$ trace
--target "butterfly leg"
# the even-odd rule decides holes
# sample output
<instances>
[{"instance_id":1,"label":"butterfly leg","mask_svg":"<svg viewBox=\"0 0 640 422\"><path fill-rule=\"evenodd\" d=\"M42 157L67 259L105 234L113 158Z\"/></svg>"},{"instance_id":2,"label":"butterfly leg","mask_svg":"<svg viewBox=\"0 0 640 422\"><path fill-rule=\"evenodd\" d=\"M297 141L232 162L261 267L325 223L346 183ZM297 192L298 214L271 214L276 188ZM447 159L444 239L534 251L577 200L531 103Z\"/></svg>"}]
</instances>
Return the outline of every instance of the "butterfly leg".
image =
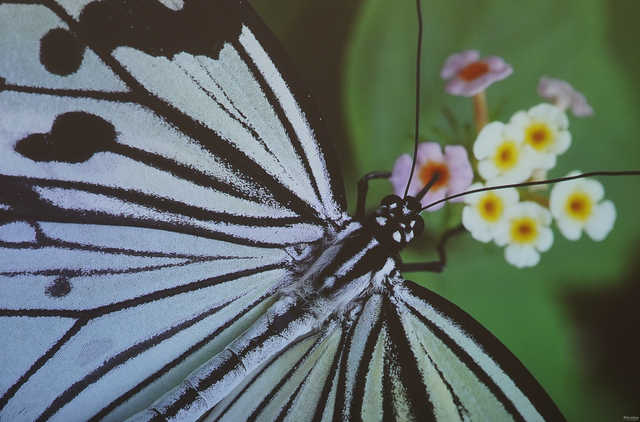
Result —
<instances>
[{"instance_id":1,"label":"butterfly leg","mask_svg":"<svg viewBox=\"0 0 640 422\"><path fill-rule=\"evenodd\" d=\"M365 174L359 181L358 184L358 193L356 213L355 215L356 219L360 219L364 217L365 213L365 209L366 197L368 190L368 184L369 180L376 179L387 179L391 176L391 172L385 171L376 171Z\"/></svg>"},{"instance_id":2,"label":"butterfly leg","mask_svg":"<svg viewBox=\"0 0 640 422\"><path fill-rule=\"evenodd\" d=\"M439 259L435 261L424 262L420 263L403 263L399 266L400 272L416 272L420 271L435 272L442 272L447 262L446 251L446 244L450 238L465 230L462 225L459 225L454 228L446 230L441 237L436 247Z\"/></svg>"}]
</instances>

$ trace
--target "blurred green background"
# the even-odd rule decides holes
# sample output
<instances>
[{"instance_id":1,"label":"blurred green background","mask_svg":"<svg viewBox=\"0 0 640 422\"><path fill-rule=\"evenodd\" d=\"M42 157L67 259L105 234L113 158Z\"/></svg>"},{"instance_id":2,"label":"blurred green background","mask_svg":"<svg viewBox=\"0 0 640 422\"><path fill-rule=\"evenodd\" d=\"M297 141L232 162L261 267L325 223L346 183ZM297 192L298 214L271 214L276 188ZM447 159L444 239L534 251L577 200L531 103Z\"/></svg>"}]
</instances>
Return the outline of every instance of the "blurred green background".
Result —
<instances>
[{"instance_id":1,"label":"blurred green background","mask_svg":"<svg viewBox=\"0 0 640 422\"><path fill-rule=\"evenodd\" d=\"M623 416L640 416L640 271L638 247L640 243L640 178L603 178L607 197L615 202L619 214L614 230L602 244L586 239L570 243L556 231L553 247L533 269L518 270L505 263L501 248L476 242L466 234L455 239L449 246L449 265L442 275L410 274L411 278L456 303L493 332L534 374L570 421L623 420ZM461 123L471 122L471 100L446 95L438 72L448 54L471 48L479 49L483 55L500 55L515 68L512 76L487 90L493 119L506 121L514 112L540 103L535 90L539 76L545 75L565 79L584 93L596 112L593 118L571 120L572 148L560 157L550 176L563 176L571 170L640 169L640 53L637 44L640 39L640 2L633 0L540 0L535 2L422 0L425 26L423 52L421 138L460 144L464 131L452 131L441 111L446 105ZM357 179L367 171L391 169L396 156L412 150L416 22L415 1L351 0L325 0L311 3L297 0L253 0L255 8L280 39L314 98L340 154L351 208ZM433 258L433 237L426 236L404 256L408 262ZM388 181L375 182L369 197L370 208L392 190ZM435 234L442 229L452 210L425 215Z\"/></svg>"}]
</instances>

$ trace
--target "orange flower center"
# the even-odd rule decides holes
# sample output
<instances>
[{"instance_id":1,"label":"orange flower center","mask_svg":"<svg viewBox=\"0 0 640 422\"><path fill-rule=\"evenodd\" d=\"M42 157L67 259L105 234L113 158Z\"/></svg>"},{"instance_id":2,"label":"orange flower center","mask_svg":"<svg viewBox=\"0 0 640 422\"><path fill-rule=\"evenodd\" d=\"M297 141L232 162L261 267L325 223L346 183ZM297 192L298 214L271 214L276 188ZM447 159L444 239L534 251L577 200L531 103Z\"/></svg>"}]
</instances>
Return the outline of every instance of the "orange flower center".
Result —
<instances>
[{"instance_id":1,"label":"orange flower center","mask_svg":"<svg viewBox=\"0 0 640 422\"><path fill-rule=\"evenodd\" d=\"M588 220L592 213L593 202L589 196L585 193L580 191L576 191L571 194L568 199L566 205L566 210L569 216L575 219L580 221L584 221Z\"/></svg>"},{"instance_id":2,"label":"orange flower center","mask_svg":"<svg viewBox=\"0 0 640 422\"><path fill-rule=\"evenodd\" d=\"M535 149L539 151L544 151L549 145L553 143L554 139L553 134L551 130L546 124L542 123L533 123L526 128L525 141L526 142Z\"/></svg>"},{"instance_id":3,"label":"orange flower center","mask_svg":"<svg viewBox=\"0 0 640 422\"><path fill-rule=\"evenodd\" d=\"M514 243L523 244L529 244L533 243L536 239L538 235L538 230L536 221L530 217L521 217L512 221L511 226L511 238Z\"/></svg>"},{"instance_id":4,"label":"orange flower center","mask_svg":"<svg viewBox=\"0 0 640 422\"><path fill-rule=\"evenodd\" d=\"M494 157L494 162L496 166L502 171L506 171L511 169L518 163L519 155L518 147L514 141L505 141L498 147L496 153Z\"/></svg>"},{"instance_id":5,"label":"orange flower center","mask_svg":"<svg viewBox=\"0 0 640 422\"><path fill-rule=\"evenodd\" d=\"M478 209L481 217L488 221L493 223L499 220L503 212L504 207L501 199L496 194L492 192L488 192L478 203Z\"/></svg>"},{"instance_id":6,"label":"orange flower center","mask_svg":"<svg viewBox=\"0 0 640 422\"><path fill-rule=\"evenodd\" d=\"M423 186L430 182L435 175L438 174L438 180L434 184L431 189L432 191L436 191L446 186L447 186L450 176L448 167L445 163L429 161L420 168L419 175L420 180Z\"/></svg>"},{"instance_id":7,"label":"orange flower center","mask_svg":"<svg viewBox=\"0 0 640 422\"><path fill-rule=\"evenodd\" d=\"M482 61L477 61L471 63L467 65L458 72L458 76L462 79L467 82L472 81L485 74L489 72L489 65Z\"/></svg>"}]
</instances>

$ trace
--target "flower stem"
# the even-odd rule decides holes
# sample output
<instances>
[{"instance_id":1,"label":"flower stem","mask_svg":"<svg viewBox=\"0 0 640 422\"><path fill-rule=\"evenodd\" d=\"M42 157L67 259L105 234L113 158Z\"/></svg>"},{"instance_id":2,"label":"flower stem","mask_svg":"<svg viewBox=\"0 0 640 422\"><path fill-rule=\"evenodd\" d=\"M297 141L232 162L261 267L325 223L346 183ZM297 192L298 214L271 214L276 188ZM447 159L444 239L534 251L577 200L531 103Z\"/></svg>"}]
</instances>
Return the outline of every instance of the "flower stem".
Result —
<instances>
[{"instance_id":1,"label":"flower stem","mask_svg":"<svg viewBox=\"0 0 640 422\"><path fill-rule=\"evenodd\" d=\"M488 123L488 108L486 96L485 91L482 91L477 94L473 96L474 120L477 132L479 133L484 126Z\"/></svg>"}]
</instances>

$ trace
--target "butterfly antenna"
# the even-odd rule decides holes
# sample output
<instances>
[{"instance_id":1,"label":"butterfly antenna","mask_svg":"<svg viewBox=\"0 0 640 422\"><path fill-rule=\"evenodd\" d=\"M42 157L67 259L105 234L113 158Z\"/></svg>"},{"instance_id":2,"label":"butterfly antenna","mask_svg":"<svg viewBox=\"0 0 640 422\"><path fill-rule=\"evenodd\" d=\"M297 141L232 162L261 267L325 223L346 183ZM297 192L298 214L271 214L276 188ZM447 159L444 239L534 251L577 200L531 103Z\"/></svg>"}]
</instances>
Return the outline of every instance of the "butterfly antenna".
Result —
<instances>
[{"instance_id":1,"label":"butterfly antenna","mask_svg":"<svg viewBox=\"0 0 640 422\"><path fill-rule=\"evenodd\" d=\"M419 201L423 200L422 199L431 188L438 180L439 178L439 174L435 173L429 182L424 186L422 190L415 195L415 198Z\"/></svg>"},{"instance_id":2,"label":"butterfly antenna","mask_svg":"<svg viewBox=\"0 0 640 422\"><path fill-rule=\"evenodd\" d=\"M419 136L420 99L421 59L423 26L422 17L421 4L420 0L416 0L418 23L417 59L416 60L416 81L415 104L415 130L414 147L412 165L408 181L405 188L404 197L405 199L408 194L408 190L414 174L416 164Z\"/></svg>"},{"instance_id":3,"label":"butterfly antenna","mask_svg":"<svg viewBox=\"0 0 640 422\"><path fill-rule=\"evenodd\" d=\"M626 170L622 171L596 171L584 173L578 175L555 178L539 181L535 181L511 184L493 186L475 189L468 191L448 196L442 199L433 202L423 207L420 211L421 212L440 203L467 195L486 191L531 186L549 184L572 180L582 178L597 176L619 176L640 175L640 170Z\"/></svg>"}]
</instances>

